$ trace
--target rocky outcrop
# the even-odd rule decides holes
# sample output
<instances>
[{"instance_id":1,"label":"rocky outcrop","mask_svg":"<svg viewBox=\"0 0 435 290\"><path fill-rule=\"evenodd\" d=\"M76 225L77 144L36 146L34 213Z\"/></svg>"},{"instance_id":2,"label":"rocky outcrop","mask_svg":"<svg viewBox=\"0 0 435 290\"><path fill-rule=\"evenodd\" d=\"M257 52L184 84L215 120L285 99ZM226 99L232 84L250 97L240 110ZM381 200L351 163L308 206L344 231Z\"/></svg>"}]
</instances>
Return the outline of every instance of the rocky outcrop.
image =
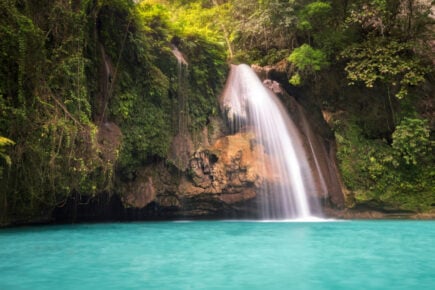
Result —
<instances>
[{"instance_id":1,"label":"rocky outcrop","mask_svg":"<svg viewBox=\"0 0 435 290\"><path fill-rule=\"evenodd\" d=\"M257 143L249 128L229 136L223 119L212 117L207 128L193 136L189 133L179 134L174 137L166 162L162 160L138 168L132 177L124 180L117 175L115 199L111 199L110 206L117 209L117 219L131 220L142 219L212 218L228 218L255 217L261 200L258 190L266 184L275 182L275 176L269 166L268 157L262 145ZM332 208L341 208L345 204L335 161L335 147L334 138L322 115L309 113L275 81L268 80L264 83L282 100L296 125L300 129L306 151L310 153L309 162L311 168L320 167L325 174L322 181L318 173L313 173L316 188L323 187L327 190L310 192L310 198L322 201L323 205ZM112 124L108 124L101 129L103 143L112 139L120 140L120 134ZM111 159L115 151L102 152ZM319 153L317 157L313 155L314 150ZM118 148L117 142L113 148Z\"/></svg>"},{"instance_id":2,"label":"rocky outcrop","mask_svg":"<svg viewBox=\"0 0 435 290\"><path fill-rule=\"evenodd\" d=\"M172 217L196 217L200 216L211 217L224 217L229 214L239 216L249 214L255 215L257 208L257 194L265 183L272 183L276 181L272 170L268 167L270 163L262 145L257 143L254 134L247 130L230 135L215 138L214 142L200 142L201 146L190 155L190 159L184 161L185 165L181 168L175 163L171 173L171 166L162 164L158 166L152 165L140 171L134 180L125 184L122 190L124 205L131 210L137 209L142 210L145 216L152 216L156 213ZM283 96L290 102L288 106L293 118L301 129L304 140L304 145L309 153L309 162L314 163L312 168L320 168L323 172L323 178L319 172L313 174L316 183L325 183L318 186L326 189L309 198L316 198L323 201L324 205L335 208L339 208L343 206L344 201L335 165L335 147L312 130L299 104L282 90L278 84L272 81L269 85L274 92ZM188 152L178 152L187 158Z\"/></svg>"},{"instance_id":3,"label":"rocky outcrop","mask_svg":"<svg viewBox=\"0 0 435 290\"><path fill-rule=\"evenodd\" d=\"M264 155L263 150L261 145L255 144L253 136L247 133L241 133L224 137L216 141L214 145L196 152L190 162L190 175L189 188L194 190L194 192L201 191L208 194L216 194L218 199L229 204L240 202L255 197L255 193L254 188L258 188L262 184L264 177L261 173L263 164L259 160L259 155ZM188 191L182 193L189 195Z\"/></svg>"},{"instance_id":4,"label":"rocky outcrop","mask_svg":"<svg viewBox=\"0 0 435 290\"><path fill-rule=\"evenodd\" d=\"M268 157L262 145L257 143L252 131L247 128L232 135L224 134L225 126L222 121L214 119L210 127L210 133L207 128L194 138L189 134L178 134L174 139L168 156L169 164L153 164L138 170L135 179L122 184L120 190L124 207L135 215L149 217L164 216L169 218L178 217L216 217L252 215L260 208L257 203L262 199L258 195L263 185L276 182L273 172L269 166ZM335 145L333 135L322 115L309 113L274 80L265 80L264 84L282 100L296 125L300 130L303 145L308 155L308 162L313 171L319 170L312 173L314 185L309 198L320 200L326 207L339 208L344 207L344 199L335 159ZM272 69L268 69L263 75L271 74Z\"/></svg>"},{"instance_id":5,"label":"rocky outcrop","mask_svg":"<svg viewBox=\"0 0 435 290\"><path fill-rule=\"evenodd\" d=\"M338 208L342 208L344 204L343 188L338 169L336 157L336 149L335 138L330 128L326 122L320 110L313 112L309 112L296 101L294 97L290 96L277 82L267 79L263 83L282 100L289 112L290 116L300 130L303 144L308 155L308 161L313 169L317 168L320 171L312 173L315 178L314 182L324 184L316 184L317 188L324 188L324 191L318 193L325 206L330 206Z\"/></svg>"},{"instance_id":6,"label":"rocky outcrop","mask_svg":"<svg viewBox=\"0 0 435 290\"><path fill-rule=\"evenodd\" d=\"M257 196L256 191L264 182L272 182L273 178L261 160L267 157L261 145L255 143L254 136L250 133L239 133L234 135L221 137L215 141L213 145L198 149L191 157L186 174L181 173L177 168L172 168L164 164L154 165L144 168L138 172L134 180L122 184L122 201L128 212L145 217L155 218L162 215L169 217L207 217L233 215L248 201L252 200ZM247 211L255 211L255 208L251 209Z\"/></svg>"}]
</instances>

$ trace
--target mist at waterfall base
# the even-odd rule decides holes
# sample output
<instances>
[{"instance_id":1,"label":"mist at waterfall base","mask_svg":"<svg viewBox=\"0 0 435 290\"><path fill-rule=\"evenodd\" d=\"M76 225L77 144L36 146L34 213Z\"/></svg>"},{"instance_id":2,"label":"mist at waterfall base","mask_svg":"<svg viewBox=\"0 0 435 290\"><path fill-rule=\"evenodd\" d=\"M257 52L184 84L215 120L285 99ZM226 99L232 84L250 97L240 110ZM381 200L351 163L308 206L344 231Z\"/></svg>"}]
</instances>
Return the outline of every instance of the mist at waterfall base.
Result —
<instances>
[{"instance_id":1,"label":"mist at waterfall base","mask_svg":"<svg viewBox=\"0 0 435 290\"><path fill-rule=\"evenodd\" d=\"M435 289L435 246L435 221L357 221L304 223L300 222L211 222L164 222L66 225L4 229L0 229L0 289L30 289L35 290L56 289L234 289L332 289L380 289Z\"/></svg>"},{"instance_id":2,"label":"mist at waterfall base","mask_svg":"<svg viewBox=\"0 0 435 290\"><path fill-rule=\"evenodd\" d=\"M258 157L263 159L264 168L261 174L265 176L272 176L272 181L265 181L259 193L261 219L314 219L314 214L320 215L320 208L316 198L309 198L318 196L318 191L326 191L324 183L320 182L321 186L316 188L313 173L316 172L321 181L324 181L319 168L311 168L307 161L308 157L301 140L300 133L276 95L266 88L253 70L246 64L232 66L224 92L221 98L222 107L225 112L233 133L244 131L253 132L258 143L264 147L264 155Z\"/></svg>"}]
</instances>

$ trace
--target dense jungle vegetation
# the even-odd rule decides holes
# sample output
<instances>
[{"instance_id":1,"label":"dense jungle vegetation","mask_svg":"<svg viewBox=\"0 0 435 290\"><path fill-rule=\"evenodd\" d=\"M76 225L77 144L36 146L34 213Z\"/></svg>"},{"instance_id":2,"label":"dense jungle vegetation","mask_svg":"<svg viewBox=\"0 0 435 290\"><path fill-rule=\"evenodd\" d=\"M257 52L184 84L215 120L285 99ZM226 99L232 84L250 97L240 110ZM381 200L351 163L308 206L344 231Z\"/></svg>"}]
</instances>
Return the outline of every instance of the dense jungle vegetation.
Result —
<instances>
[{"instance_id":1,"label":"dense jungle vegetation","mask_svg":"<svg viewBox=\"0 0 435 290\"><path fill-rule=\"evenodd\" d=\"M217 98L224 83L229 63L243 62L280 68L287 87L295 93L299 101L322 111L336 138L338 159L344 184L348 191L348 206L419 212L432 211L435 204L434 127L434 22L431 0L202 0L146 0L142 1L122 0L0 0L0 224L10 221L30 221L48 217L52 210L74 195L95 196L102 193L118 193L116 179L132 179L138 167L157 162L177 167L177 160L170 159L168 152L174 137L185 131L194 136L210 123L210 117L219 115ZM171 51L175 46L184 54L189 64L187 68L177 62ZM187 104L180 95L189 95Z\"/></svg>"}]
</instances>

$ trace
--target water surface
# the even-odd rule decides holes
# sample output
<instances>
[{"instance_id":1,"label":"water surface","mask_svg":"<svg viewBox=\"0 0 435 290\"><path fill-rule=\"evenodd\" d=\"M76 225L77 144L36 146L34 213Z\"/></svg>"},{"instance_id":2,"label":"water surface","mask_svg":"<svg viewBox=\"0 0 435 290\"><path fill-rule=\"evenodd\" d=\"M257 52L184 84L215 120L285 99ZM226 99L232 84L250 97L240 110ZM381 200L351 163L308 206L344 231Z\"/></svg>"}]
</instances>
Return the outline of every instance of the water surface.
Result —
<instances>
[{"instance_id":1,"label":"water surface","mask_svg":"<svg viewBox=\"0 0 435 290\"><path fill-rule=\"evenodd\" d=\"M34 227L0 230L0 289L435 289L435 221L373 221L290 223L266 222L175 222L92 224Z\"/></svg>"}]
</instances>

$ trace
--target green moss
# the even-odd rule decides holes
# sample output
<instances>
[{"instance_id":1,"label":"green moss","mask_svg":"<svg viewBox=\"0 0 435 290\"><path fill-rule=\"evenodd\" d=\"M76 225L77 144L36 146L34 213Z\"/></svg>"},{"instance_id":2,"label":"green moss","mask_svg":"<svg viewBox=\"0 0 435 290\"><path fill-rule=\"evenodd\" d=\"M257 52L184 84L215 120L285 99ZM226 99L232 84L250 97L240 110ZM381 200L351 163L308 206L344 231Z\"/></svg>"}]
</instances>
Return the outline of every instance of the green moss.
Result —
<instances>
[{"instance_id":1,"label":"green moss","mask_svg":"<svg viewBox=\"0 0 435 290\"><path fill-rule=\"evenodd\" d=\"M225 48L218 44L212 43L201 36L194 34L186 34L178 29L173 28L169 21L168 11L163 5L142 4L136 7L136 18L129 25L131 33L127 39L123 54L120 57L117 81L114 92L109 105L111 116L121 128L124 136L118 164L121 173L129 177L139 167L157 159L164 160L167 156L172 139L178 132L178 122L185 124L191 133L201 130L209 121L209 117L218 114L217 96L223 84L226 73L227 66L225 62ZM182 67L177 62L171 51L170 39L177 39L178 48L186 57L189 66Z\"/></svg>"},{"instance_id":2,"label":"green moss","mask_svg":"<svg viewBox=\"0 0 435 290\"><path fill-rule=\"evenodd\" d=\"M398 146L392 146L385 141L374 139L367 139L360 128L352 120L341 118L340 122L336 122L336 137L338 148L338 156L340 168L346 187L352 192L356 204L377 204L378 209L405 210L420 212L429 211L435 202L434 192L435 188L434 178L435 174L433 167L433 157L428 153L424 157L420 157L418 165L407 162ZM418 152L428 152L427 146L419 144L420 149L424 147L426 151L418 150ZM394 134L392 138L399 136ZM397 140L393 138L393 144ZM399 126L398 131L402 130Z\"/></svg>"},{"instance_id":3,"label":"green moss","mask_svg":"<svg viewBox=\"0 0 435 290\"><path fill-rule=\"evenodd\" d=\"M194 35L189 35L184 38L179 47L185 54L189 63L188 73L189 81L189 102L190 130L195 131L203 128L209 121L209 117L217 115L218 109L218 104L217 99L226 77L227 67L225 53L225 48L219 44L211 43L200 36Z\"/></svg>"},{"instance_id":4,"label":"green moss","mask_svg":"<svg viewBox=\"0 0 435 290\"><path fill-rule=\"evenodd\" d=\"M294 64L296 68L302 71L319 71L325 67L329 65L325 54L322 50L312 48L309 44L304 44L299 47L293 50L293 51L288 58L288 61Z\"/></svg>"}]
</instances>

